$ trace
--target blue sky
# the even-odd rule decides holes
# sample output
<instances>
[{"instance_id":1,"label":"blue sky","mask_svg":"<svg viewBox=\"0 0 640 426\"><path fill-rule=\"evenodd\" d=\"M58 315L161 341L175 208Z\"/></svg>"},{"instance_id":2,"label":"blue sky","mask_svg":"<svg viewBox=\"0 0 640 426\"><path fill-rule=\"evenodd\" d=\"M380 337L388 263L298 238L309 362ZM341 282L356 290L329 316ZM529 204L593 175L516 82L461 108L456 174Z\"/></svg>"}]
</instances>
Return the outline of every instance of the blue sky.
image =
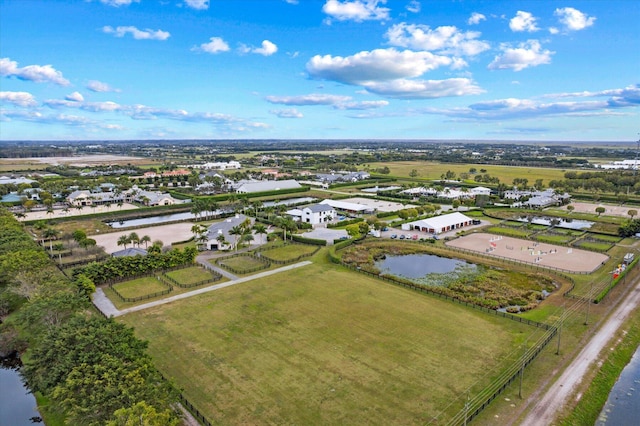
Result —
<instances>
[{"instance_id":1,"label":"blue sky","mask_svg":"<svg viewBox=\"0 0 640 426\"><path fill-rule=\"evenodd\" d=\"M0 0L0 140L245 139L479 139L502 140L637 141L640 130L640 1L629 0L573 1L365 0Z\"/></svg>"}]
</instances>

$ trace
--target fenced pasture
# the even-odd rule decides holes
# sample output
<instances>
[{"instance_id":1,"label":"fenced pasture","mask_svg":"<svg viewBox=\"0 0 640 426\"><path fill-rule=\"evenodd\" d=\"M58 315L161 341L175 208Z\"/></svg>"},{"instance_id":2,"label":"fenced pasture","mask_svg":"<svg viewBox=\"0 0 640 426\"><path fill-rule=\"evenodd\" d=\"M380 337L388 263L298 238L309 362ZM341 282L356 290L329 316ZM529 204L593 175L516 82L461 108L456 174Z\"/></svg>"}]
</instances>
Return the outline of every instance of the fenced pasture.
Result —
<instances>
[{"instance_id":1,"label":"fenced pasture","mask_svg":"<svg viewBox=\"0 0 640 426\"><path fill-rule=\"evenodd\" d=\"M281 263L291 263L310 256L316 253L322 247L303 244L287 243L279 246L260 251L260 256L261 256L272 262Z\"/></svg>"},{"instance_id":2,"label":"fenced pasture","mask_svg":"<svg viewBox=\"0 0 640 426\"><path fill-rule=\"evenodd\" d=\"M230 271L236 274L246 274L266 269L270 267L271 265L269 261L261 258L251 253L242 253L234 255L216 259L215 263L221 267Z\"/></svg>"},{"instance_id":3,"label":"fenced pasture","mask_svg":"<svg viewBox=\"0 0 640 426\"><path fill-rule=\"evenodd\" d=\"M484 233L473 233L445 243L450 247L473 251L500 258L505 258L565 272L586 274L594 271L609 259L607 255L574 248L520 239L507 236L500 236Z\"/></svg>"},{"instance_id":4,"label":"fenced pasture","mask_svg":"<svg viewBox=\"0 0 640 426\"><path fill-rule=\"evenodd\" d=\"M125 302L133 302L148 299L162 295L167 294L172 290L171 286L166 284L156 276L147 276L135 279L112 284L110 287L121 300Z\"/></svg>"},{"instance_id":5,"label":"fenced pasture","mask_svg":"<svg viewBox=\"0 0 640 426\"><path fill-rule=\"evenodd\" d=\"M436 424L443 424L462 409L467 388L477 393L498 377L521 356L521 345L527 339L534 341L546 331L444 300L431 297L332 265L315 264L260 279L242 285L129 314L120 319L135 327L138 336L149 341L149 349L157 366L212 423L239 424L267 422L277 424L359 424L364 419L373 424L426 424L438 417ZM181 358L190 362L175 362Z\"/></svg>"},{"instance_id":6,"label":"fenced pasture","mask_svg":"<svg viewBox=\"0 0 640 426\"><path fill-rule=\"evenodd\" d=\"M221 279L221 275L217 273L207 270L199 266L190 266L192 267L182 268L166 272L163 277L173 284L183 288L190 288L214 282Z\"/></svg>"}]
</instances>

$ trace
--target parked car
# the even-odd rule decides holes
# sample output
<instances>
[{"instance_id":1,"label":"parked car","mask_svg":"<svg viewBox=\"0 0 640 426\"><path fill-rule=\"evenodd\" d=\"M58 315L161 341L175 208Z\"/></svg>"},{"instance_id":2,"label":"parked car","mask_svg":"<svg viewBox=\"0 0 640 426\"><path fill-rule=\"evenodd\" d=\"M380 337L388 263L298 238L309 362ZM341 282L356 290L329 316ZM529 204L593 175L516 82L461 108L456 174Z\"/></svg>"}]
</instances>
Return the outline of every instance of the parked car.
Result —
<instances>
[{"instance_id":1,"label":"parked car","mask_svg":"<svg viewBox=\"0 0 640 426\"><path fill-rule=\"evenodd\" d=\"M384 231L388 231L388 227L384 227L380 230Z\"/></svg>"},{"instance_id":2,"label":"parked car","mask_svg":"<svg viewBox=\"0 0 640 426\"><path fill-rule=\"evenodd\" d=\"M403 234L401 235L400 235L399 239L403 240L404 239L406 238L404 234Z\"/></svg>"},{"instance_id":3,"label":"parked car","mask_svg":"<svg viewBox=\"0 0 640 426\"><path fill-rule=\"evenodd\" d=\"M396 239L398 236L396 234L392 234L391 237L392 239Z\"/></svg>"},{"instance_id":4,"label":"parked car","mask_svg":"<svg viewBox=\"0 0 640 426\"><path fill-rule=\"evenodd\" d=\"M418 236L419 235L415 234L411 237L413 240L418 240Z\"/></svg>"}]
</instances>

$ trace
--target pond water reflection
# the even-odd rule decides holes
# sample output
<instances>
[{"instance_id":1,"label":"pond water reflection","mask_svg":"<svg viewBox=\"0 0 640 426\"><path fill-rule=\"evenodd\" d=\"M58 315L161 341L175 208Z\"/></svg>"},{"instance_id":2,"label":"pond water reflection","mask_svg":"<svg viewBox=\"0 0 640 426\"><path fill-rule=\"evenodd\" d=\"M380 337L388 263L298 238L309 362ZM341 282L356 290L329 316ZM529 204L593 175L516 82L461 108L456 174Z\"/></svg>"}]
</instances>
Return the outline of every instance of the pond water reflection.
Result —
<instances>
[{"instance_id":1,"label":"pond water reflection","mask_svg":"<svg viewBox=\"0 0 640 426\"><path fill-rule=\"evenodd\" d=\"M591 221L572 219L566 219L543 217L536 216L531 219L531 223L540 225L551 226L552 220L555 219L559 222L554 226L561 228L576 230L581 230L588 229L595 223ZM521 217L516 219L517 221L524 222L529 222L529 218L525 217Z\"/></svg>"},{"instance_id":2,"label":"pond water reflection","mask_svg":"<svg viewBox=\"0 0 640 426\"><path fill-rule=\"evenodd\" d=\"M463 260L447 258L434 255L424 254L413 254L409 255L393 256L388 255L383 259L379 261L374 265L383 273L414 279L421 278L431 274L448 274L453 272L462 267L466 268L476 266Z\"/></svg>"},{"instance_id":3,"label":"pond water reflection","mask_svg":"<svg viewBox=\"0 0 640 426\"><path fill-rule=\"evenodd\" d=\"M0 363L0 425L22 426L26 426L41 422L35 398L24 384L21 376L19 372L20 363L17 358L11 358L9 359L3 359Z\"/></svg>"}]
</instances>

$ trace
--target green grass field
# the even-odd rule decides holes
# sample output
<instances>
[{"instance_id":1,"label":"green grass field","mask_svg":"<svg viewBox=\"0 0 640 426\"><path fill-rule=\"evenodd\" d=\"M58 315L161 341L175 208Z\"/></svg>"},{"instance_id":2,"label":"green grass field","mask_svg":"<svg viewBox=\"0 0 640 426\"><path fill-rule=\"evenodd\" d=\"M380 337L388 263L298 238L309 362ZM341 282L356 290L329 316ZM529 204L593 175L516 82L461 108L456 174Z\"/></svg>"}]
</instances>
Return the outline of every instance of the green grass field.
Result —
<instances>
[{"instance_id":1,"label":"green grass field","mask_svg":"<svg viewBox=\"0 0 640 426\"><path fill-rule=\"evenodd\" d=\"M168 277L172 278L182 285L187 285L211 279L212 273L199 266L192 266L194 267L185 268L172 271L165 273Z\"/></svg>"},{"instance_id":2,"label":"green grass field","mask_svg":"<svg viewBox=\"0 0 640 426\"><path fill-rule=\"evenodd\" d=\"M520 352L519 345L537 331L530 327L401 288L327 264L314 264L233 287L120 317L123 321L135 327L137 336L149 341L149 349L158 368L181 388L192 403L216 424L358 424L364 422L371 424L424 424L471 386L482 387ZM450 407L450 414L461 409L458 403Z\"/></svg>"},{"instance_id":3,"label":"green grass field","mask_svg":"<svg viewBox=\"0 0 640 426\"><path fill-rule=\"evenodd\" d=\"M282 246L276 247L272 249L261 252L264 256L270 259L284 261L288 261L292 259L298 258L299 256L306 255L310 254L317 250L317 246L306 245L302 244L289 244Z\"/></svg>"},{"instance_id":4,"label":"green grass field","mask_svg":"<svg viewBox=\"0 0 640 426\"><path fill-rule=\"evenodd\" d=\"M119 294L126 298L135 298L167 290L167 286L155 277L143 277L136 279L115 284L112 286Z\"/></svg>"},{"instance_id":5,"label":"green grass field","mask_svg":"<svg viewBox=\"0 0 640 426\"><path fill-rule=\"evenodd\" d=\"M217 263L224 268L230 268L237 271L250 271L262 267L266 269L269 265L265 261L248 256L231 256L219 260Z\"/></svg>"},{"instance_id":6,"label":"green grass field","mask_svg":"<svg viewBox=\"0 0 640 426\"><path fill-rule=\"evenodd\" d=\"M497 226L492 226L485 229L485 231L501 235L514 237L519 238L525 238L534 232L525 228L517 228L519 229Z\"/></svg>"},{"instance_id":7,"label":"green grass field","mask_svg":"<svg viewBox=\"0 0 640 426\"><path fill-rule=\"evenodd\" d=\"M567 170L562 169L548 168L519 167L481 164L459 164L432 162L411 161L395 161L397 162L379 163L372 163L368 166L372 169L388 166L390 170L390 175L405 178L409 178L410 172L414 169L418 171L418 179L432 180L441 178L441 175L445 173L449 170L456 173L456 178L462 173L469 173L469 169L473 167L477 169L477 174L486 174L479 171L486 168L486 173L493 177L498 177L502 183L511 184L515 178L527 178L530 184L534 183L536 179L542 179L544 186L548 184L550 180L564 179L564 174ZM474 175L470 175L470 180L473 181Z\"/></svg>"}]
</instances>

